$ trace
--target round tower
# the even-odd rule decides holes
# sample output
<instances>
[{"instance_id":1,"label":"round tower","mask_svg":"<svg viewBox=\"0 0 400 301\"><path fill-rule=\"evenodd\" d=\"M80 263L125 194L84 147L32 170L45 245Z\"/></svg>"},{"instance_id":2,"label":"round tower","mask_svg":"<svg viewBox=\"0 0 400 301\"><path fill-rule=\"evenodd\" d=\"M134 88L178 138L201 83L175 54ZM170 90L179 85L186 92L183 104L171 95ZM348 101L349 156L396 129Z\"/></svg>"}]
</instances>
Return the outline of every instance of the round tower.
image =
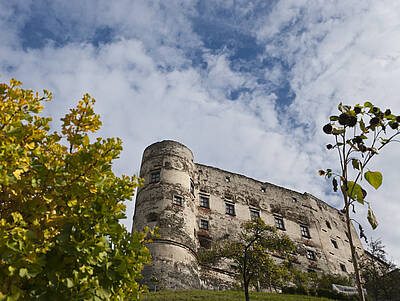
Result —
<instances>
[{"instance_id":1,"label":"round tower","mask_svg":"<svg viewBox=\"0 0 400 301\"><path fill-rule=\"evenodd\" d=\"M193 180L195 168L192 151L182 144L174 141L161 141L147 147L143 154L140 172L140 177L145 180L144 186L138 190L136 200L133 222L133 230L141 231L146 226L151 228L158 227L160 237L154 240L148 247L152 256L151 266L147 266L143 273L145 282L150 289L168 288L173 289L200 288L200 283L196 256L195 233L196 222L195 209L195 193Z\"/></svg>"}]
</instances>

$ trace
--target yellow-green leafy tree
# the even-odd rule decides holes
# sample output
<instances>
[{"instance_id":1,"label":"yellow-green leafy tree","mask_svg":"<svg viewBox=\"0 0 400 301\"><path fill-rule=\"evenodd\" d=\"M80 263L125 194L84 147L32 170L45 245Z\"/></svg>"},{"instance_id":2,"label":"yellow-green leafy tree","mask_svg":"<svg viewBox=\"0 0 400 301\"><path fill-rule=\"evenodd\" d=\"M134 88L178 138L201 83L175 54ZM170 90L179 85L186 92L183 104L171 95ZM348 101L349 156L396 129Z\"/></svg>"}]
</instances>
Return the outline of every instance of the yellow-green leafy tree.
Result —
<instances>
[{"instance_id":1,"label":"yellow-green leafy tree","mask_svg":"<svg viewBox=\"0 0 400 301\"><path fill-rule=\"evenodd\" d=\"M130 234L119 221L125 217L123 201L131 198L135 190L141 183L139 178L126 176L117 177L112 170L112 161L120 156L122 140L115 138L89 140L88 133L97 131L101 126L99 116L94 113L93 106L95 101L86 93L77 106L64 116L61 132L50 132L50 119L40 115L44 102L51 100L51 94L45 90L42 96L31 90L22 89L19 81L11 80L10 84L0 83L0 300L117 300L136 299L144 289L137 282L144 265L150 263L150 255L145 245L151 232Z\"/></svg>"}]
</instances>

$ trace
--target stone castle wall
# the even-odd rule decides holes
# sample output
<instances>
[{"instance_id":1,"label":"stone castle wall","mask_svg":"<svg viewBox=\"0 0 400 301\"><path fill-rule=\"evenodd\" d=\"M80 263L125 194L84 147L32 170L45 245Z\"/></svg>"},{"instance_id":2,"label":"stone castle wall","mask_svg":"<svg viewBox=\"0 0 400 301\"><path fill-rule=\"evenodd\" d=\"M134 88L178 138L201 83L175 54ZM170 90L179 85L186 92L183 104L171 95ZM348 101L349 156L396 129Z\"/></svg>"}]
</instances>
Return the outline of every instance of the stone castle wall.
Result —
<instances>
[{"instance_id":1,"label":"stone castle wall","mask_svg":"<svg viewBox=\"0 0 400 301\"><path fill-rule=\"evenodd\" d=\"M250 219L252 214L257 214L268 224L274 225L281 222L279 231L286 233L295 243L297 264L301 270L347 275L353 272L350 247L347 238L344 214L308 193L299 193L291 190L205 165L194 163L192 152L186 146L174 141L161 141L150 146L144 151L140 175L147 182L137 193L133 230L141 230L145 226L160 228L160 238L148 247L153 257L151 265L144 270L144 277L151 290L156 286L172 289L202 288L209 289L226 289L234 282L229 265L223 264L217 267L203 267L198 264L196 252L202 247L208 248L211 244L224 239L233 238L240 230L240 224ZM362 246L357 234L352 227L356 247L359 252L363 252ZM208 201L208 207L201 203L200 198ZM227 206L231 211L227 215Z\"/></svg>"}]
</instances>

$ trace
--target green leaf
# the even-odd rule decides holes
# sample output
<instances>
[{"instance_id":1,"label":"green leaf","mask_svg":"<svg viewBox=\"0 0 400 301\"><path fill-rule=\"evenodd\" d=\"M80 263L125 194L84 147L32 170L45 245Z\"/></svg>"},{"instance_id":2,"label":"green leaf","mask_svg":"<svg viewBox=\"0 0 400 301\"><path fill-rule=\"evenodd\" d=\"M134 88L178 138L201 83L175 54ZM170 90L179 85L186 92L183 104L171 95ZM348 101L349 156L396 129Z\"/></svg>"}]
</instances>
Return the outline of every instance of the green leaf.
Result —
<instances>
[{"instance_id":1,"label":"green leaf","mask_svg":"<svg viewBox=\"0 0 400 301\"><path fill-rule=\"evenodd\" d=\"M367 102L364 103L365 108L366 107L368 107L372 108L373 106L373 104L372 103L367 101Z\"/></svg>"},{"instance_id":2,"label":"green leaf","mask_svg":"<svg viewBox=\"0 0 400 301\"><path fill-rule=\"evenodd\" d=\"M19 276L23 278L23 277L27 277L28 275L28 270L25 268L21 268L19 271Z\"/></svg>"},{"instance_id":3,"label":"green leaf","mask_svg":"<svg viewBox=\"0 0 400 301\"><path fill-rule=\"evenodd\" d=\"M368 214L367 218L371 226L374 230L376 229L379 223L378 222L374 213L369 204L368 205Z\"/></svg>"},{"instance_id":4,"label":"green leaf","mask_svg":"<svg viewBox=\"0 0 400 301\"><path fill-rule=\"evenodd\" d=\"M338 118L340 117L336 116L332 115L334 116L330 116L330 121L336 121L340 119Z\"/></svg>"},{"instance_id":5,"label":"green leaf","mask_svg":"<svg viewBox=\"0 0 400 301\"><path fill-rule=\"evenodd\" d=\"M347 193L350 198L362 204L364 204L364 196L363 191L361 186L352 181L349 181L347 184L348 188Z\"/></svg>"},{"instance_id":6,"label":"green leaf","mask_svg":"<svg viewBox=\"0 0 400 301\"><path fill-rule=\"evenodd\" d=\"M70 278L66 278L67 287L70 288L74 286L73 280Z\"/></svg>"},{"instance_id":7,"label":"green leaf","mask_svg":"<svg viewBox=\"0 0 400 301\"><path fill-rule=\"evenodd\" d=\"M376 189L377 189L381 186L383 178L382 174L380 172L376 171L375 172L367 171L364 175L365 179Z\"/></svg>"},{"instance_id":8,"label":"green leaf","mask_svg":"<svg viewBox=\"0 0 400 301\"><path fill-rule=\"evenodd\" d=\"M359 159L352 159L352 165L354 169L360 170L361 168L361 163Z\"/></svg>"},{"instance_id":9,"label":"green leaf","mask_svg":"<svg viewBox=\"0 0 400 301\"><path fill-rule=\"evenodd\" d=\"M364 119L360 119L359 124L360 128L363 133L366 133L367 131L365 124L363 120Z\"/></svg>"}]
</instances>

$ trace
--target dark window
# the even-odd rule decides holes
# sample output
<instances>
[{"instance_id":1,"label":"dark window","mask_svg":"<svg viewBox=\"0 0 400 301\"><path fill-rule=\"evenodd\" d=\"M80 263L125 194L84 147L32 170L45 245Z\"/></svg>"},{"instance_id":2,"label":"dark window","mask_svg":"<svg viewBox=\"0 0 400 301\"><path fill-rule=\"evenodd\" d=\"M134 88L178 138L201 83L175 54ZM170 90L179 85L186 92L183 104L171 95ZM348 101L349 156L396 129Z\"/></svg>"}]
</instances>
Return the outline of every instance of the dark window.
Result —
<instances>
[{"instance_id":1,"label":"dark window","mask_svg":"<svg viewBox=\"0 0 400 301\"><path fill-rule=\"evenodd\" d=\"M173 204L180 206L184 205L183 204L183 198L181 196L175 195L173 197Z\"/></svg>"},{"instance_id":2,"label":"dark window","mask_svg":"<svg viewBox=\"0 0 400 301\"><path fill-rule=\"evenodd\" d=\"M211 247L212 242L210 238L198 235L200 236L198 236L199 242L201 247L206 249L210 249Z\"/></svg>"},{"instance_id":3,"label":"dark window","mask_svg":"<svg viewBox=\"0 0 400 301\"><path fill-rule=\"evenodd\" d=\"M261 187L261 191L264 192L266 192L266 187Z\"/></svg>"},{"instance_id":4,"label":"dark window","mask_svg":"<svg viewBox=\"0 0 400 301\"><path fill-rule=\"evenodd\" d=\"M285 228L283 218L279 217L276 217L275 215L275 222L276 228L281 230L285 230Z\"/></svg>"},{"instance_id":5,"label":"dark window","mask_svg":"<svg viewBox=\"0 0 400 301\"><path fill-rule=\"evenodd\" d=\"M201 219L200 222L200 229L207 230L209 229L209 222L207 220Z\"/></svg>"},{"instance_id":6,"label":"dark window","mask_svg":"<svg viewBox=\"0 0 400 301\"><path fill-rule=\"evenodd\" d=\"M231 180L229 176L226 176L225 179L226 182L230 182Z\"/></svg>"},{"instance_id":7,"label":"dark window","mask_svg":"<svg viewBox=\"0 0 400 301\"><path fill-rule=\"evenodd\" d=\"M193 196L195 195L195 187L194 183L192 179L190 179L190 191Z\"/></svg>"},{"instance_id":8,"label":"dark window","mask_svg":"<svg viewBox=\"0 0 400 301\"><path fill-rule=\"evenodd\" d=\"M156 183L160 181L160 170L155 170L157 171L152 171L151 174L150 179L150 183Z\"/></svg>"},{"instance_id":9,"label":"dark window","mask_svg":"<svg viewBox=\"0 0 400 301\"><path fill-rule=\"evenodd\" d=\"M326 226L330 229L331 229L331 225L330 225L329 221L326 221Z\"/></svg>"},{"instance_id":10,"label":"dark window","mask_svg":"<svg viewBox=\"0 0 400 301\"><path fill-rule=\"evenodd\" d=\"M316 260L316 256L314 252L315 251L307 250L306 251L306 257L311 260Z\"/></svg>"},{"instance_id":11,"label":"dark window","mask_svg":"<svg viewBox=\"0 0 400 301\"><path fill-rule=\"evenodd\" d=\"M210 208L209 203L209 197L204 196L200 196L200 206L206 208Z\"/></svg>"},{"instance_id":12,"label":"dark window","mask_svg":"<svg viewBox=\"0 0 400 301\"><path fill-rule=\"evenodd\" d=\"M297 202L297 199L294 197L292 197L292 202L295 203Z\"/></svg>"},{"instance_id":13,"label":"dark window","mask_svg":"<svg viewBox=\"0 0 400 301\"><path fill-rule=\"evenodd\" d=\"M343 272L347 272L346 268L344 264L340 264L340 267Z\"/></svg>"},{"instance_id":14,"label":"dark window","mask_svg":"<svg viewBox=\"0 0 400 301\"><path fill-rule=\"evenodd\" d=\"M250 209L250 216L252 220L256 220L256 219L260 218L260 212L258 210Z\"/></svg>"},{"instance_id":15,"label":"dark window","mask_svg":"<svg viewBox=\"0 0 400 301\"><path fill-rule=\"evenodd\" d=\"M334 248L338 249L338 245L336 241L332 239L331 240L332 244L334 247Z\"/></svg>"},{"instance_id":16,"label":"dark window","mask_svg":"<svg viewBox=\"0 0 400 301\"><path fill-rule=\"evenodd\" d=\"M309 231L308 227L303 225L300 225L301 233L302 236L308 238L310 238L311 237Z\"/></svg>"},{"instance_id":17,"label":"dark window","mask_svg":"<svg viewBox=\"0 0 400 301\"><path fill-rule=\"evenodd\" d=\"M234 204L229 203L225 203L226 207L226 214L234 216L235 215L235 211Z\"/></svg>"}]
</instances>

